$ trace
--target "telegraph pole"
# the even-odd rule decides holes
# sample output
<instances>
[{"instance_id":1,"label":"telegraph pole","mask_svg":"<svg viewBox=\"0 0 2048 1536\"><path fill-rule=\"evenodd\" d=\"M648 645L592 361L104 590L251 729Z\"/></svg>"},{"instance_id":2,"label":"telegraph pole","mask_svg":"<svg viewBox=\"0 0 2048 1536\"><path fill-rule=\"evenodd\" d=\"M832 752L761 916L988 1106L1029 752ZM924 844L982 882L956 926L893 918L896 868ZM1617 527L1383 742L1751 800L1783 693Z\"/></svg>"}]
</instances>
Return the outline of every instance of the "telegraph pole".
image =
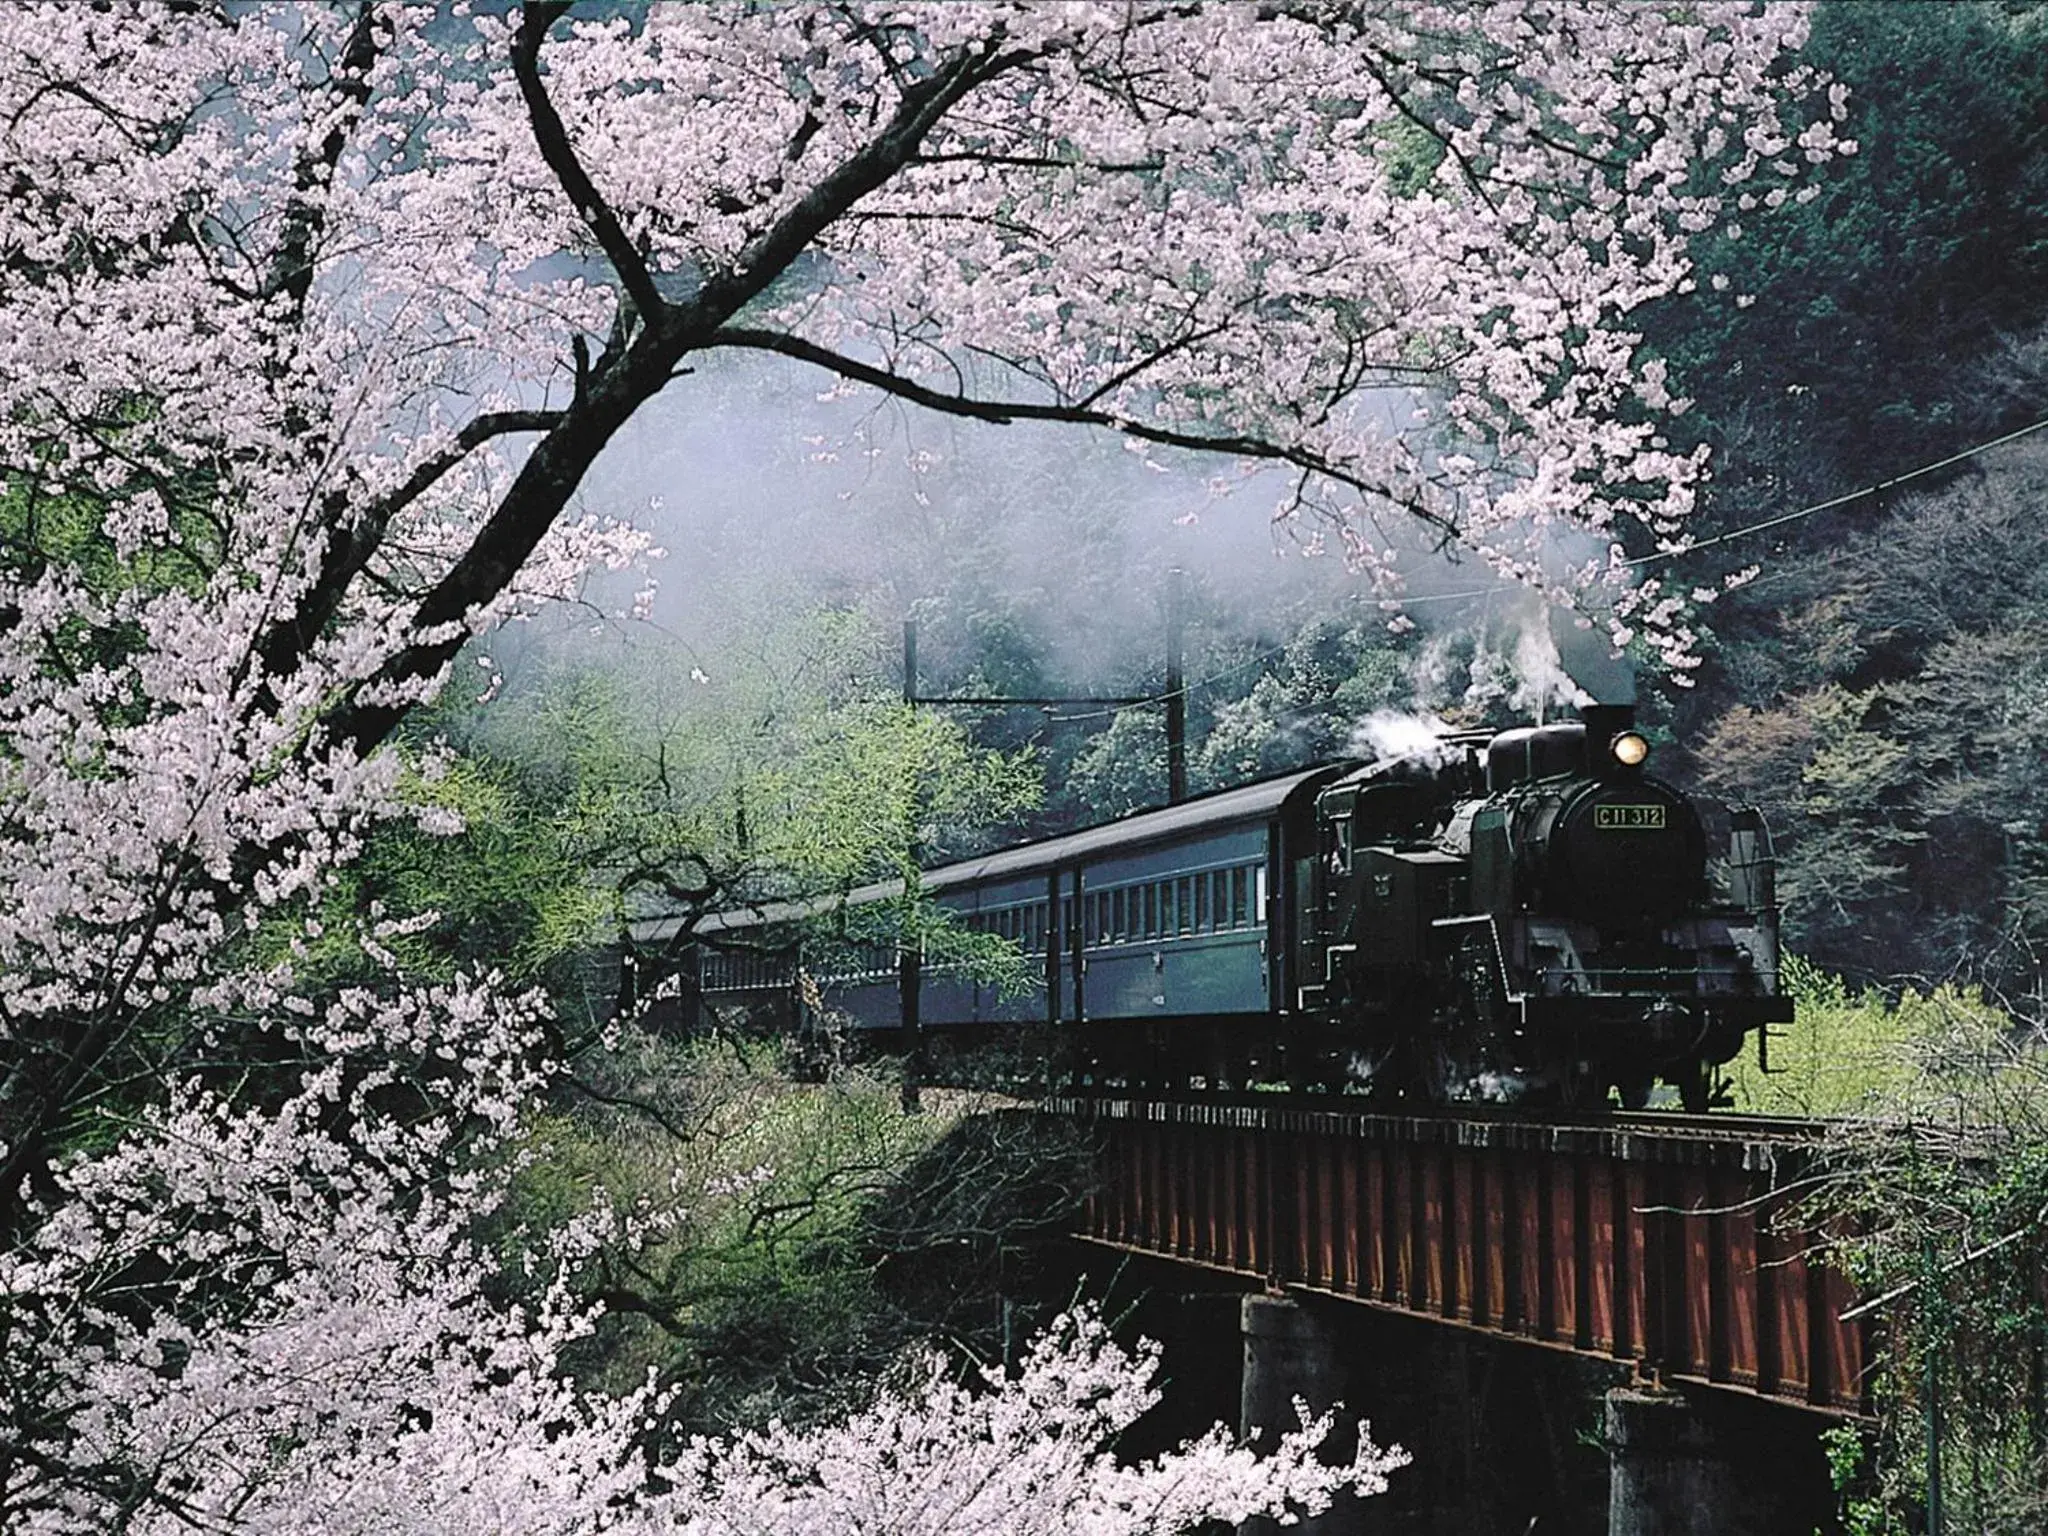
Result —
<instances>
[{"instance_id":1,"label":"telegraph pole","mask_svg":"<svg viewBox=\"0 0 2048 1536\"><path fill-rule=\"evenodd\" d=\"M1168 764L1168 802L1175 805L1187 799L1186 736L1186 684L1184 674L1184 573L1178 567L1168 571L1165 599L1166 637L1165 692L1156 695L1015 697L1003 696L924 696L919 689L917 620L909 617L903 621L903 703L913 709L921 705L1051 708L1074 705L1118 707L1151 704L1163 704ZM904 1062L900 1103L905 1114L919 1113L924 1066L920 1008L922 946L920 900L916 871L922 864L922 849L913 832L900 925L898 964ZM1048 936L1048 971L1056 940ZM1049 910L1058 912L1058 900L1051 900Z\"/></svg>"},{"instance_id":2,"label":"telegraph pole","mask_svg":"<svg viewBox=\"0 0 2048 1536\"><path fill-rule=\"evenodd\" d=\"M1183 603L1184 575L1179 568L1167 572L1166 613L1167 645L1164 705L1168 769L1168 804L1179 804L1187 798L1186 731L1186 697L1183 649L1184 607Z\"/></svg>"},{"instance_id":3,"label":"telegraph pole","mask_svg":"<svg viewBox=\"0 0 2048 1536\"><path fill-rule=\"evenodd\" d=\"M914 805L904 893L900 909L898 969L903 1055L901 1110L907 1115L920 1113L923 1060L921 1025L921 996L922 924L918 906L920 895L916 873L922 867L922 847L917 834L918 806ZM906 706L914 710L919 701L917 694L917 628L915 619L904 620L904 644L903 698Z\"/></svg>"},{"instance_id":4,"label":"telegraph pole","mask_svg":"<svg viewBox=\"0 0 2048 1536\"><path fill-rule=\"evenodd\" d=\"M1163 705L1168 765L1168 803L1179 803L1187 798L1186 745L1186 705L1188 688L1184 677L1185 572L1176 567L1168 571L1165 595L1166 661L1165 687L1161 693L1111 696L1099 695L923 695L918 688L917 626L913 618L903 621L903 695L905 704L1004 708L1031 707L1050 709L1071 706L1127 707L1145 705Z\"/></svg>"}]
</instances>

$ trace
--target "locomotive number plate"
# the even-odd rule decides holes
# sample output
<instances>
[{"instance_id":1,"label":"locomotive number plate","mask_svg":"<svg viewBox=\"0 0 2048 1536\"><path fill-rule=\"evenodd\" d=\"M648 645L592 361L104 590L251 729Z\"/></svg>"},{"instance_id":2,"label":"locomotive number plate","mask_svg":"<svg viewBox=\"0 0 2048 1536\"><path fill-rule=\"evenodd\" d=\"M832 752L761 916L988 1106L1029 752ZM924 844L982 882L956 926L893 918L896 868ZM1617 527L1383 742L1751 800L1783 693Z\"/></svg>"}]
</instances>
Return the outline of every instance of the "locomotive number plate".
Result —
<instances>
[{"instance_id":1,"label":"locomotive number plate","mask_svg":"<svg viewBox=\"0 0 2048 1536\"><path fill-rule=\"evenodd\" d=\"M1628 804L1603 804L1595 806L1595 829L1628 830L1663 830L1666 826L1666 807L1661 804L1632 805Z\"/></svg>"}]
</instances>

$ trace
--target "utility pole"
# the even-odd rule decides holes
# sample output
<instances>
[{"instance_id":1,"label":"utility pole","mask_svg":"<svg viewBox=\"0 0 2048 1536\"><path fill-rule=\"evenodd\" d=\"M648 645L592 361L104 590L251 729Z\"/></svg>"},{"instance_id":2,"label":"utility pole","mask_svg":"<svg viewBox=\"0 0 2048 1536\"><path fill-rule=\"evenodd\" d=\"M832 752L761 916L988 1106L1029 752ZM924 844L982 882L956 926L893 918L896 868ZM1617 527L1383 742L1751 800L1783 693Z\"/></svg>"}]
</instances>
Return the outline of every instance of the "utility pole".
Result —
<instances>
[{"instance_id":1,"label":"utility pole","mask_svg":"<svg viewBox=\"0 0 2048 1536\"><path fill-rule=\"evenodd\" d=\"M1168 762L1168 801L1174 805L1187 799L1186 740L1186 684L1184 674L1184 573L1178 567L1168 571L1165 599L1166 635L1165 692L1156 695L1011 697L1001 696L924 696L919 689L917 621L907 617L903 624L903 703L913 709L921 705L1000 707L1119 706L1163 704ZM923 850L913 834L901 916L898 961L903 1057L901 1104L904 1114L919 1113L924 1066L920 1008L921 960L921 896L914 871L922 867ZM1053 938L1048 937L1048 973L1052 973ZM1050 900L1049 911L1059 912L1057 896Z\"/></svg>"},{"instance_id":2,"label":"utility pole","mask_svg":"<svg viewBox=\"0 0 2048 1536\"><path fill-rule=\"evenodd\" d=\"M917 909L920 897L915 871L922 868L922 849L916 826L919 810L914 803L905 888L900 910L898 968L903 1057L900 1110L907 1116L921 1111L921 1082L924 1069L921 1028L921 915ZM919 701L917 694L917 621L907 618L903 625L904 647L903 695L906 706L914 710Z\"/></svg>"},{"instance_id":3,"label":"utility pole","mask_svg":"<svg viewBox=\"0 0 2048 1536\"><path fill-rule=\"evenodd\" d=\"M1176 567L1167 572L1166 611L1167 648L1164 704L1168 770L1168 804L1179 804L1187 798L1186 731L1186 697L1183 650L1184 605L1183 601L1184 573Z\"/></svg>"},{"instance_id":4,"label":"utility pole","mask_svg":"<svg viewBox=\"0 0 2048 1536\"><path fill-rule=\"evenodd\" d=\"M1186 744L1187 685L1184 677L1185 577L1181 568L1168 570L1165 592L1166 668L1164 691L1155 694L1014 696L1010 695L924 695L918 690L917 621L904 620L903 695L905 704L980 707L1033 707L1051 709L1069 706L1100 706L1114 708L1154 704L1163 705L1168 765L1168 804L1187 799Z\"/></svg>"},{"instance_id":5,"label":"utility pole","mask_svg":"<svg viewBox=\"0 0 2048 1536\"><path fill-rule=\"evenodd\" d=\"M1929 1536L1943 1536L1945 1524L1943 1476L1944 1430L1941 1391L1940 1351L1936 1346L1937 1330L1945 1320L1937 1315L1942 1303L1939 1291L1935 1249L1931 1238L1923 1246L1923 1267L1927 1277L1923 1291L1921 1322L1924 1375L1923 1379L1925 1428L1926 1530Z\"/></svg>"}]
</instances>

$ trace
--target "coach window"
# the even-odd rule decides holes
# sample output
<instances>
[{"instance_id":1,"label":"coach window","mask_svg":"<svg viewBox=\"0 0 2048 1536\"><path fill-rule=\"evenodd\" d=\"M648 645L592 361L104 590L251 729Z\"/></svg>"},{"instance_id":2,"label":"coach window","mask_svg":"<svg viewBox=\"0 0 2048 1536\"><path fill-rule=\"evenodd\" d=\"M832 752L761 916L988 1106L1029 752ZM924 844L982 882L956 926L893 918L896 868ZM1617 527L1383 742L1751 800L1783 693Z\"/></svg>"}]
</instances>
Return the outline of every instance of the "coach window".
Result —
<instances>
[{"instance_id":1,"label":"coach window","mask_svg":"<svg viewBox=\"0 0 2048 1536\"><path fill-rule=\"evenodd\" d=\"M1254 875L1256 884L1256 898L1255 921L1262 926L1267 920L1267 868L1262 864L1255 867Z\"/></svg>"},{"instance_id":2,"label":"coach window","mask_svg":"<svg viewBox=\"0 0 2048 1536\"><path fill-rule=\"evenodd\" d=\"M1148 882L1143 888L1143 927L1141 936L1148 939L1158 936L1158 892L1156 884Z\"/></svg>"},{"instance_id":3,"label":"coach window","mask_svg":"<svg viewBox=\"0 0 2048 1536\"><path fill-rule=\"evenodd\" d=\"M1162 937L1170 937L1177 931L1177 909L1175 903L1176 888L1174 881L1166 881L1161 884L1160 907L1160 932Z\"/></svg>"}]
</instances>

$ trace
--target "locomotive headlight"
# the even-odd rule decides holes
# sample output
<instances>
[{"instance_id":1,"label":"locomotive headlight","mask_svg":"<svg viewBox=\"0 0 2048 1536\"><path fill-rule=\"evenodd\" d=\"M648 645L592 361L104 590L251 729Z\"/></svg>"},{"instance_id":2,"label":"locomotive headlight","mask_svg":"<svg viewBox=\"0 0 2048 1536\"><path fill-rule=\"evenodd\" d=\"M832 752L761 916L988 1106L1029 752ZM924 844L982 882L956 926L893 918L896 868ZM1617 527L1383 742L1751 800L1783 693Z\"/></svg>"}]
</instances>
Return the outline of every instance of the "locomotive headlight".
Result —
<instances>
[{"instance_id":1,"label":"locomotive headlight","mask_svg":"<svg viewBox=\"0 0 2048 1536\"><path fill-rule=\"evenodd\" d=\"M1649 755L1649 744L1644 736L1634 731L1627 731L1614 737L1609 747L1615 760L1624 767L1633 768L1641 766Z\"/></svg>"}]
</instances>

